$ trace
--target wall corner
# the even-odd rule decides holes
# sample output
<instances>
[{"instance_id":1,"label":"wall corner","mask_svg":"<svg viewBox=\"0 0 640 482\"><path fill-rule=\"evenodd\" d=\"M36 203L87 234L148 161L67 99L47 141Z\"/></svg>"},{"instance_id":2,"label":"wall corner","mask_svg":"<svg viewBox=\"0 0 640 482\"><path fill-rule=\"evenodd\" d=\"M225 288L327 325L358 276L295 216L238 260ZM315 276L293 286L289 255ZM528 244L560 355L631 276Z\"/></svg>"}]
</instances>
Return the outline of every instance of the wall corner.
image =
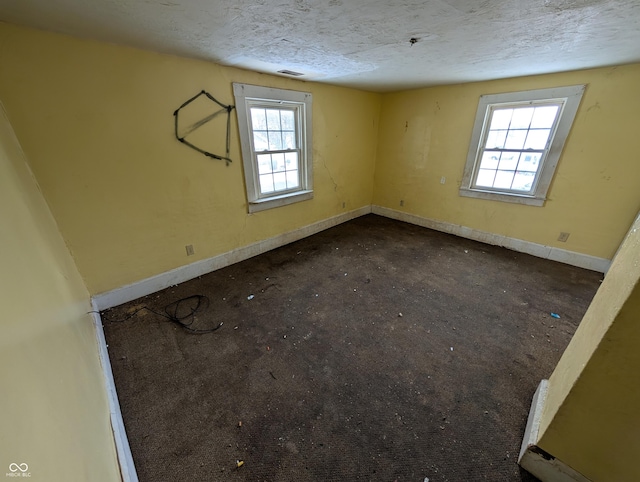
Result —
<instances>
[{"instance_id":1,"label":"wall corner","mask_svg":"<svg viewBox=\"0 0 640 482\"><path fill-rule=\"evenodd\" d=\"M548 391L549 380L543 379L540 383L533 397L532 403L517 463L524 469L539 479L543 482L591 482L587 478L538 446L540 423Z\"/></svg>"}]
</instances>

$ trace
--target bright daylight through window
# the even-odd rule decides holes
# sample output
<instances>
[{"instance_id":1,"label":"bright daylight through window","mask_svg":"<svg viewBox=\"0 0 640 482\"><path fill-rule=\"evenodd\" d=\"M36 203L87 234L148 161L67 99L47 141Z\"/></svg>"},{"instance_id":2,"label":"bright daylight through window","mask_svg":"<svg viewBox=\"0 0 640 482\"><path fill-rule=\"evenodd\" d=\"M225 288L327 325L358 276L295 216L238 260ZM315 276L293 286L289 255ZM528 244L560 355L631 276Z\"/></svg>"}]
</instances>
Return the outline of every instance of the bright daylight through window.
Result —
<instances>
[{"instance_id":1,"label":"bright daylight through window","mask_svg":"<svg viewBox=\"0 0 640 482\"><path fill-rule=\"evenodd\" d=\"M585 86L572 86L561 88L483 96L481 97L460 192L462 196L474 197L535 205L543 204L563 146L574 118Z\"/></svg>"},{"instance_id":2,"label":"bright daylight through window","mask_svg":"<svg viewBox=\"0 0 640 482\"><path fill-rule=\"evenodd\" d=\"M249 208L249 213L312 198L311 121L312 96L308 93L263 87L241 84L233 84L236 101Z\"/></svg>"},{"instance_id":3,"label":"bright daylight through window","mask_svg":"<svg viewBox=\"0 0 640 482\"><path fill-rule=\"evenodd\" d=\"M300 186L299 166L300 152L297 137L295 117L296 113L295 109L281 109L270 107L250 107L254 150L258 153L256 156L258 168L258 182L261 195L272 193L276 191L281 192L296 189Z\"/></svg>"}]
</instances>

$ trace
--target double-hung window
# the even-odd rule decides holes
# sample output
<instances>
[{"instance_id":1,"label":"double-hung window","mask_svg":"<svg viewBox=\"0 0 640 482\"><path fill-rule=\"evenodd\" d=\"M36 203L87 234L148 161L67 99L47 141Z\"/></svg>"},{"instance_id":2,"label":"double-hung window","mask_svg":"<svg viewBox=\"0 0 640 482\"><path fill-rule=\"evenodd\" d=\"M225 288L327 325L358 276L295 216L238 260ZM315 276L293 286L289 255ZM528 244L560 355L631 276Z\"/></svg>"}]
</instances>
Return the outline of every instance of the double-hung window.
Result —
<instances>
[{"instance_id":1,"label":"double-hung window","mask_svg":"<svg viewBox=\"0 0 640 482\"><path fill-rule=\"evenodd\" d=\"M544 202L565 141L568 135L584 90L584 85L566 87L481 96L460 191L463 196L506 201L541 206Z\"/></svg>"},{"instance_id":2,"label":"double-hung window","mask_svg":"<svg viewBox=\"0 0 640 482\"><path fill-rule=\"evenodd\" d=\"M312 97L310 93L233 83L236 102L249 212L254 212L308 199L313 196L312 185L312 137L311 133Z\"/></svg>"}]
</instances>

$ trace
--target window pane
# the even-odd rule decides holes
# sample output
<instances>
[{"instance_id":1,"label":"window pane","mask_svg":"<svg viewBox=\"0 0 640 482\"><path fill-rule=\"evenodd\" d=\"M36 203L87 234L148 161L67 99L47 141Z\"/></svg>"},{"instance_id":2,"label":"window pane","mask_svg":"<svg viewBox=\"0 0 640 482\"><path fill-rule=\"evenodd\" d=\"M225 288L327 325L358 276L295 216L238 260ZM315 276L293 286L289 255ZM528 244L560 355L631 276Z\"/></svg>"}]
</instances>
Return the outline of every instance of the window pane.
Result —
<instances>
[{"instance_id":1,"label":"window pane","mask_svg":"<svg viewBox=\"0 0 640 482\"><path fill-rule=\"evenodd\" d=\"M282 145L283 143L285 149L296 149L298 146L296 140L296 133L293 131L282 131Z\"/></svg>"},{"instance_id":2,"label":"window pane","mask_svg":"<svg viewBox=\"0 0 640 482\"><path fill-rule=\"evenodd\" d=\"M280 110L281 120L281 130L295 130L295 122L294 111L288 110Z\"/></svg>"},{"instance_id":3,"label":"window pane","mask_svg":"<svg viewBox=\"0 0 640 482\"><path fill-rule=\"evenodd\" d=\"M251 113L252 127L255 130L266 130L267 128L266 117L266 113L264 108L253 107L250 109Z\"/></svg>"},{"instance_id":4,"label":"window pane","mask_svg":"<svg viewBox=\"0 0 640 482\"><path fill-rule=\"evenodd\" d=\"M531 128L546 128L550 129L553 125L559 108L559 106L543 106L535 108L535 112L531 124Z\"/></svg>"},{"instance_id":5,"label":"window pane","mask_svg":"<svg viewBox=\"0 0 640 482\"><path fill-rule=\"evenodd\" d=\"M480 165L481 169L497 169L498 165L498 161L500 156L500 152L490 151L485 151L483 154Z\"/></svg>"},{"instance_id":6,"label":"window pane","mask_svg":"<svg viewBox=\"0 0 640 482\"><path fill-rule=\"evenodd\" d=\"M284 171L285 169L285 157L284 153L275 153L277 154L272 154L272 167L274 172L279 171Z\"/></svg>"},{"instance_id":7,"label":"window pane","mask_svg":"<svg viewBox=\"0 0 640 482\"><path fill-rule=\"evenodd\" d=\"M486 95L480 96L467 157L460 184L459 195L474 198L518 203L534 206L542 206L553 178L563 145L585 89L584 85L573 86Z\"/></svg>"},{"instance_id":8,"label":"window pane","mask_svg":"<svg viewBox=\"0 0 640 482\"><path fill-rule=\"evenodd\" d=\"M299 182L299 175L298 170L292 170L286 172L286 181L287 187L288 189L295 188L299 187L300 183Z\"/></svg>"},{"instance_id":9,"label":"window pane","mask_svg":"<svg viewBox=\"0 0 640 482\"><path fill-rule=\"evenodd\" d=\"M514 176L514 171L497 171L493 187L498 188L506 189L510 189Z\"/></svg>"},{"instance_id":10,"label":"window pane","mask_svg":"<svg viewBox=\"0 0 640 482\"><path fill-rule=\"evenodd\" d=\"M241 151L238 155L245 159L238 165L244 175L242 184L246 191L245 201L248 213L254 213L312 199L313 195L314 149L311 141L313 120L310 114L313 102L313 95L309 92L301 92L234 82L232 87L237 111L237 135Z\"/></svg>"},{"instance_id":11,"label":"window pane","mask_svg":"<svg viewBox=\"0 0 640 482\"><path fill-rule=\"evenodd\" d=\"M546 147L547 141L549 137L550 131L549 129L538 129L534 130L530 130L527 137L524 147L524 149L531 149L542 150Z\"/></svg>"},{"instance_id":12,"label":"window pane","mask_svg":"<svg viewBox=\"0 0 640 482\"><path fill-rule=\"evenodd\" d=\"M260 175L259 180L260 178L260 189L261 193L266 193L273 192L274 190L273 175L269 174L265 174L267 175Z\"/></svg>"},{"instance_id":13,"label":"window pane","mask_svg":"<svg viewBox=\"0 0 640 482\"><path fill-rule=\"evenodd\" d=\"M284 149L294 149L297 147L296 144L296 139L295 132L293 131L283 131L282 133L283 139L283 143Z\"/></svg>"},{"instance_id":14,"label":"window pane","mask_svg":"<svg viewBox=\"0 0 640 482\"><path fill-rule=\"evenodd\" d=\"M535 172L538 170L540 158L541 158L541 153L522 153L520 157L520 161L518 165L518 171L526 171Z\"/></svg>"},{"instance_id":15,"label":"window pane","mask_svg":"<svg viewBox=\"0 0 640 482\"><path fill-rule=\"evenodd\" d=\"M478 186L493 187L493 184L496 172L495 170L480 169L477 176L476 185Z\"/></svg>"},{"instance_id":16,"label":"window pane","mask_svg":"<svg viewBox=\"0 0 640 482\"><path fill-rule=\"evenodd\" d=\"M269 150L281 150L283 149L282 142L282 136L280 131L276 131L276 132L269 131L268 133L269 145Z\"/></svg>"},{"instance_id":17,"label":"window pane","mask_svg":"<svg viewBox=\"0 0 640 482\"><path fill-rule=\"evenodd\" d=\"M521 191L530 191L535 178L535 173L531 172L524 172L518 171L515 175L511 189Z\"/></svg>"},{"instance_id":18,"label":"window pane","mask_svg":"<svg viewBox=\"0 0 640 482\"><path fill-rule=\"evenodd\" d=\"M515 109L511 120L510 129L527 129L529 128L534 111L533 107L528 108L521 108Z\"/></svg>"},{"instance_id":19,"label":"window pane","mask_svg":"<svg viewBox=\"0 0 640 482\"><path fill-rule=\"evenodd\" d=\"M522 149L526 138L527 132L526 130L510 130L507 135L506 141L504 147L506 149Z\"/></svg>"},{"instance_id":20,"label":"window pane","mask_svg":"<svg viewBox=\"0 0 640 482\"><path fill-rule=\"evenodd\" d=\"M493 111L492 119L490 126L490 130L508 129L513 111L513 109L499 109Z\"/></svg>"},{"instance_id":21,"label":"window pane","mask_svg":"<svg viewBox=\"0 0 640 482\"><path fill-rule=\"evenodd\" d=\"M267 132L263 131L254 131L254 147L255 151L261 151L268 150L268 141Z\"/></svg>"},{"instance_id":22,"label":"window pane","mask_svg":"<svg viewBox=\"0 0 640 482\"><path fill-rule=\"evenodd\" d=\"M276 109L266 109L267 126L268 130L281 130L280 115L280 110Z\"/></svg>"},{"instance_id":23,"label":"window pane","mask_svg":"<svg viewBox=\"0 0 640 482\"><path fill-rule=\"evenodd\" d=\"M287 188L286 183L286 177L284 172L280 172L278 173L274 173L273 177L275 190L277 191L284 190Z\"/></svg>"},{"instance_id":24,"label":"window pane","mask_svg":"<svg viewBox=\"0 0 640 482\"><path fill-rule=\"evenodd\" d=\"M520 153L511 153L503 152L500 159L499 166L499 170L511 170L515 171L517 166Z\"/></svg>"},{"instance_id":25,"label":"window pane","mask_svg":"<svg viewBox=\"0 0 640 482\"><path fill-rule=\"evenodd\" d=\"M271 154L261 154L257 156L259 174L266 174L272 172L271 161Z\"/></svg>"},{"instance_id":26,"label":"window pane","mask_svg":"<svg viewBox=\"0 0 640 482\"><path fill-rule=\"evenodd\" d=\"M504 148L505 138L506 140L507 130L496 130L494 131L490 131L488 135L487 140L485 147L489 149L492 148L500 149Z\"/></svg>"},{"instance_id":27,"label":"window pane","mask_svg":"<svg viewBox=\"0 0 640 482\"><path fill-rule=\"evenodd\" d=\"M287 170L297 170L298 168L298 152L287 152L289 153L285 153L285 165Z\"/></svg>"}]
</instances>

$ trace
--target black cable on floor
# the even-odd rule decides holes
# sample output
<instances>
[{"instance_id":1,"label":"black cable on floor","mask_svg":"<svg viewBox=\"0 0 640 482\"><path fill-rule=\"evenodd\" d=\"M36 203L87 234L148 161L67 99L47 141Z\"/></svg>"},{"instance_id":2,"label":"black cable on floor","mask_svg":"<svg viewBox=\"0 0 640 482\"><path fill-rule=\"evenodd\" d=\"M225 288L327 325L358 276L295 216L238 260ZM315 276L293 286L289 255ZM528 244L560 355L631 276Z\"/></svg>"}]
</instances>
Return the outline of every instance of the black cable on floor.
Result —
<instances>
[{"instance_id":1,"label":"black cable on floor","mask_svg":"<svg viewBox=\"0 0 640 482\"><path fill-rule=\"evenodd\" d=\"M195 320L195 315L200 311L207 309L209 306L209 298L203 295L194 295L172 302L165 306L164 313L156 311L146 306L140 308L129 314L125 317L121 319L113 319L109 317L105 311L100 313L102 318L110 322L126 322L141 311L146 310L156 315L167 319L172 322L177 324L184 329L195 334L202 334L214 332L222 326L224 322L220 322L215 328L205 329L194 328L191 326ZM182 304L197 300L195 307L190 306L187 314L180 315ZM191 318L190 322L185 322L185 320Z\"/></svg>"}]
</instances>

